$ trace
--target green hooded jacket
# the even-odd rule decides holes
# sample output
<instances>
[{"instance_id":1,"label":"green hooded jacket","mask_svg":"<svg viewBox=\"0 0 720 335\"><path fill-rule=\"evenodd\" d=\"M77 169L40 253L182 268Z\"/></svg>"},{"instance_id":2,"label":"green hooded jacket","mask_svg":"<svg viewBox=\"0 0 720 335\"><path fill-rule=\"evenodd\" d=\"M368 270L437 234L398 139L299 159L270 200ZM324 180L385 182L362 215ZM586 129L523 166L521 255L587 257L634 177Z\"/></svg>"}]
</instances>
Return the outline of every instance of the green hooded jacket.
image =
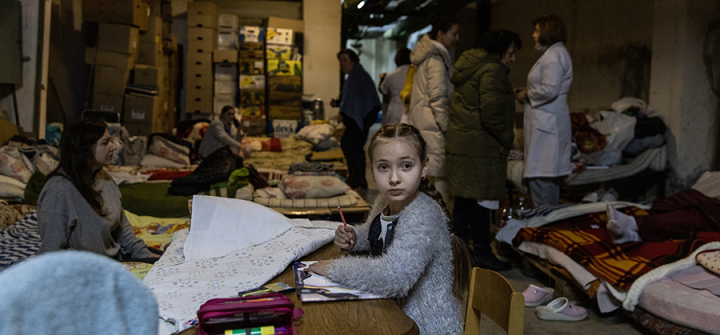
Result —
<instances>
[{"instance_id":1,"label":"green hooded jacket","mask_svg":"<svg viewBox=\"0 0 720 335\"><path fill-rule=\"evenodd\" d=\"M508 77L509 70L497 56L489 54L481 48L465 51L454 65L455 69L451 79L455 89L451 99L449 121L446 136L447 173L450 189L455 196L483 200L499 200L505 196L507 157L514 140L513 126L514 122L515 104L513 89Z\"/></svg>"}]
</instances>

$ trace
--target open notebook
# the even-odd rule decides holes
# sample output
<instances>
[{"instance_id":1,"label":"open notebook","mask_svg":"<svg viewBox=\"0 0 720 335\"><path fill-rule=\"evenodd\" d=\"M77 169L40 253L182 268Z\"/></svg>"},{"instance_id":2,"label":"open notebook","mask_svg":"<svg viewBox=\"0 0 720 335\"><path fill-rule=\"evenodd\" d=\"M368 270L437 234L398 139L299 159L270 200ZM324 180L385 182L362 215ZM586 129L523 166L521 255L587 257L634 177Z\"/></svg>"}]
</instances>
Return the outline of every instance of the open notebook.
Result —
<instances>
[{"instance_id":1,"label":"open notebook","mask_svg":"<svg viewBox=\"0 0 720 335\"><path fill-rule=\"evenodd\" d=\"M297 292L302 302L313 302L332 301L349 300L372 299L382 299L384 297L362 291L350 289L331 281L325 277L312 273L303 270L311 264L315 263L315 261L306 261L302 262L298 261L293 264L293 269L295 276L295 280Z\"/></svg>"}]
</instances>

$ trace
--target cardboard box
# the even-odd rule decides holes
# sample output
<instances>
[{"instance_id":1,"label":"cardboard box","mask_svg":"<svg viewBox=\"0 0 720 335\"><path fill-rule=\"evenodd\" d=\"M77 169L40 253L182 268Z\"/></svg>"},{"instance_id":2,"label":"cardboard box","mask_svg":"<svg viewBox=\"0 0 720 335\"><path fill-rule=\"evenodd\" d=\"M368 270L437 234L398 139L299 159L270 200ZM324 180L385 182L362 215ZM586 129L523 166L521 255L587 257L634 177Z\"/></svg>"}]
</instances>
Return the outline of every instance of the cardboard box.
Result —
<instances>
[{"instance_id":1,"label":"cardboard box","mask_svg":"<svg viewBox=\"0 0 720 335\"><path fill-rule=\"evenodd\" d=\"M172 14L172 1L168 1L166 2L162 2L161 5L161 17L164 23L165 22L170 23L172 20L173 15Z\"/></svg>"},{"instance_id":2,"label":"cardboard box","mask_svg":"<svg viewBox=\"0 0 720 335\"><path fill-rule=\"evenodd\" d=\"M222 109L226 106L231 106L235 107L236 103L234 97L221 96L217 96L213 98L213 114L220 115L222 111Z\"/></svg>"},{"instance_id":3,"label":"cardboard box","mask_svg":"<svg viewBox=\"0 0 720 335\"><path fill-rule=\"evenodd\" d=\"M146 123L151 124L153 119L154 112L156 111L158 96L147 96L131 95L127 94L125 98L123 113L123 124L130 122L135 123Z\"/></svg>"},{"instance_id":4,"label":"cardboard box","mask_svg":"<svg viewBox=\"0 0 720 335\"><path fill-rule=\"evenodd\" d=\"M302 62L300 61L283 60L273 59L268 59L267 72L268 76L302 76Z\"/></svg>"},{"instance_id":5,"label":"cardboard box","mask_svg":"<svg viewBox=\"0 0 720 335\"><path fill-rule=\"evenodd\" d=\"M195 2L187 2L188 7L187 12L188 17L187 21L188 27L213 28L217 28L218 18L217 6L211 2Z\"/></svg>"},{"instance_id":6,"label":"cardboard box","mask_svg":"<svg viewBox=\"0 0 720 335\"><path fill-rule=\"evenodd\" d=\"M214 80L234 81L238 81L238 75L237 64L225 63L214 63Z\"/></svg>"},{"instance_id":7,"label":"cardboard box","mask_svg":"<svg viewBox=\"0 0 720 335\"><path fill-rule=\"evenodd\" d=\"M290 120L272 119L271 115L272 123L273 137L280 138L286 138L296 133L298 125L298 120Z\"/></svg>"},{"instance_id":8,"label":"cardboard box","mask_svg":"<svg viewBox=\"0 0 720 335\"><path fill-rule=\"evenodd\" d=\"M267 26L272 27L290 29L295 33L304 33L304 23L302 20L298 20L275 17L270 16L268 19Z\"/></svg>"},{"instance_id":9,"label":"cardboard box","mask_svg":"<svg viewBox=\"0 0 720 335\"><path fill-rule=\"evenodd\" d=\"M84 1L82 4L82 17L83 21L94 22L115 23L134 26L147 29L147 22L148 14L146 6L142 0L94 0L92 1Z\"/></svg>"},{"instance_id":10,"label":"cardboard box","mask_svg":"<svg viewBox=\"0 0 720 335\"><path fill-rule=\"evenodd\" d=\"M165 67L156 67L145 65L139 64L135 66L133 73L133 83L138 85L157 86L158 88L165 87L164 83L165 71Z\"/></svg>"},{"instance_id":11,"label":"cardboard box","mask_svg":"<svg viewBox=\"0 0 720 335\"><path fill-rule=\"evenodd\" d=\"M85 55L85 63L125 69L130 69L134 67L136 59L133 55L123 53L111 52L102 50L98 50L95 48L87 47Z\"/></svg>"},{"instance_id":12,"label":"cardboard box","mask_svg":"<svg viewBox=\"0 0 720 335\"><path fill-rule=\"evenodd\" d=\"M280 101L297 101L301 103L303 90L302 89L302 78L295 76L277 76L273 77L268 77L268 99L272 104Z\"/></svg>"},{"instance_id":13,"label":"cardboard box","mask_svg":"<svg viewBox=\"0 0 720 335\"><path fill-rule=\"evenodd\" d=\"M239 28L239 17L234 14L227 14L220 13L218 16L218 29L220 30L237 32Z\"/></svg>"},{"instance_id":14,"label":"cardboard box","mask_svg":"<svg viewBox=\"0 0 720 335\"><path fill-rule=\"evenodd\" d=\"M217 47L217 30L210 28L188 28L188 52L207 53L212 53Z\"/></svg>"},{"instance_id":15,"label":"cardboard box","mask_svg":"<svg viewBox=\"0 0 720 335\"><path fill-rule=\"evenodd\" d=\"M265 28L258 26L244 26L239 28L239 42L265 42Z\"/></svg>"},{"instance_id":16,"label":"cardboard box","mask_svg":"<svg viewBox=\"0 0 720 335\"><path fill-rule=\"evenodd\" d=\"M144 33L142 32L147 32L148 28L149 20L150 7L148 4L144 3L143 2L141 12L142 10L141 18L138 22L138 26L139 32Z\"/></svg>"},{"instance_id":17,"label":"cardboard box","mask_svg":"<svg viewBox=\"0 0 720 335\"><path fill-rule=\"evenodd\" d=\"M152 132L152 123L142 123L130 122L126 122L122 125L128 130L129 136L149 136Z\"/></svg>"},{"instance_id":18,"label":"cardboard box","mask_svg":"<svg viewBox=\"0 0 720 335\"><path fill-rule=\"evenodd\" d=\"M229 50L237 50L238 44L238 36L237 32L227 32L219 31L217 37L217 43L218 49Z\"/></svg>"},{"instance_id":19,"label":"cardboard box","mask_svg":"<svg viewBox=\"0 0 720 335\"><path fill-rule=\"evenodd\" d=\"M243 117L243 119L255 117L265 117L265 106L241 106L240 110Z\"/></svg>"},{"instance_id":20,"label":"cardboard box","mask_svg":"<svg viewBox=\"0 0 720 335\"><path fill-rule=\"evenodd\" d=\"M147 4L151 7L150 13L150 17L156 17L160 18L161 16L161 9L162 1L160 0L146 0Z\"/></svg>"},{"instance_id":21,"label":"cardboard box","mask_svg":"<svg viewBox=\"0 0 720 335\"><path fill-rule=\"evenodd\" d=\"M113 95L124 95L125 87L128 82L129 74L129 70L104 66L95 66L93 90L94 93L101 93Z\"/></svg>"},{"instance_id":22,"label":"cardboard box","mask_svg":"<svg viewBox=\"0 0 720 335\"><path fill-rule=\"evenodd\" d=\"M265 59L265 48L264 43L260 42L244 42L239 44L239 58L242 59L248 58L261 59Z\"/></svg>"},{"instance_id":23,"label":"cardboard box","mask_svg":"<svg viewBox=\"0 0 720 335\"><path fill-rule=\"evenodd\" d=\"M242 91L242 89L260 89L265 90L265 76L261 75L240 75L239 82L239 87Z\"/></svg>"},{"instance_id":24,"label":"cardboard box","mask_svg":"<svg viewBox=\"0 0 720 335\"><path fill-rule=\"evenodd\" d=\"M197 92L194 94L186 95L186 112L188 113L211 114L213 111L213 100L211 89L210 92Z\"/></svg>"},{"instance_id":25,"label":"cardboard box","mask_svg":"<svg viewBox=\"0 0 720 335\"><path fill-rule=\"evenodd\" d=\"M265 90L249 89L244 89L240 91L240 105L244 107L251 106L265 106Z\"/></svg>"},{"instance_id":26,"label":"cardboard box","mask_svg":"<svg viewBox=\"0 0 720 335\"><path fill-rule=\"evenodd\" d=\"M163 24L162 19L158 17L150 16L148 22L148 28L146 33L140 35L140 43L162 43Z\"/></svg>"},{"instance_id":27,"label":"cardboard box","mask_svg":"<svg viewBox=\"0 0 720 335\"><path fill-rule=\"evenodd\" d=\"M266 35L266 41L268 44L291 45L293 45L293 30L291 29L278 28L268 27Z\"/></svg>"},{"instance_id":28,"label":"cardboard box","mask_svg":"<svg viewBox=\"0 0 720 335\"><path fill-rule=\"evenodd\" d=\"M237 63L238 59L237 54L237 50L222 50L216 49L213 53L213 62L216 63Z\"/></svg>"},{"instance_id":29,"label":"cardboard box","mask_svg":"<svg viewBox=\"0 0 720 335\"><path fill-rule=\"evenodd\" d=\"M267 132L267 120L265 116L257 117L247 117L243 116L242 126L245 134L251 136L264 136Z\"/></svg>"},{"instance_id":30,"label":"cardboard box","mask_svg":"<svg viewBox=\"0 0 720 335\"><path fill-rule=\"evenodd\" d=\"M170 38L168 39L164 37L163 40L163 51L166 52L174 52L178 51L178 39L176 34L171 34Z\"/></svg>"},{"instance_id":31,"label":"cardboard box","mask_svg":"<svg viewBox=\"0 0 720 335\"><path fill-rule=\"evenodd\" d=\"M274 45L267 45L266 49L267 59L269 60L273 59L280 60L290 60L292 57L292 47L288 46Z\"/></svg>"},{"instance_id":32,"label":"cardboard box","mask_svg":"<svg viewBox=\"0 0 720 335\"><path fill-rule=\"evenodd\" d=\"M213 63L212 62L212 53L198 53L188 52L187 54L186 77L188 80L194 78L207 77L211 83L213 79L212 76Z\"/></svg>"},{"instance_id":33,"label":"cardboard box","mask_svg":"<svg viewBox=\"0 0 720 335\"><path fill-rule=\"evenodd\" d=\"M123 113L123 109L124 95L111 95L99 93L93 93L92 105L92 109L104 111L109 112L115 112L121 115Z\"/></svg>"},{"instance_id":34,"label":"cardboard box","mask_svg":"<svg viewBox=\"0 0 720 335\"><path fill-rule=\"evenodd\" d=\"M264 59L239 59L239 71L241 74L252 75L259 75L265 73L264 68Z\"/></svg>"},{"instance_id":35,"label":"cardboard box","mask_svg":"<svg viewBox=\"0 0 720 335\"><path fill-rule=\"evenodd\" d=\"M289 107L285 106L269 105L268 116L272 119L298 120L302 119L303 111L302 107Z\"/></svg>"},{"instance_id":36,"label":"cardboard box","mask_svg":"<svg viewBox=\"0 0 720 335\"><path fill-rule=\"evenodd\" d=\"M234 98L237 94L237 85L235 81L220 81L216 80L214 83L214 96L225 96L229 100L228 96L232 96L234 100Z\"/></svg>"},{"instance_id":37,"label":"cardboard box","mask_svg":"<svg viewBox=\"0 0 720 335\"><path fill-rule=\"evenodd\" d=\"M156 43L141 43L138 54L137 64L141 64L153 66L160 67L162 66L163 56L163 49L162 44Z\"/></svg>"},{"instance_id":38,"label":"cardboard box","mask_svg":"<svg viewBox=\"0 0 720 335\"><path fill-rule=\"evenodd\" d=\"M102 50L123 53L132 54L137 53L139 37L139 32L138 28L120 24L100 23L98 33L98 50Z\"/></svg>"}]
</instances>

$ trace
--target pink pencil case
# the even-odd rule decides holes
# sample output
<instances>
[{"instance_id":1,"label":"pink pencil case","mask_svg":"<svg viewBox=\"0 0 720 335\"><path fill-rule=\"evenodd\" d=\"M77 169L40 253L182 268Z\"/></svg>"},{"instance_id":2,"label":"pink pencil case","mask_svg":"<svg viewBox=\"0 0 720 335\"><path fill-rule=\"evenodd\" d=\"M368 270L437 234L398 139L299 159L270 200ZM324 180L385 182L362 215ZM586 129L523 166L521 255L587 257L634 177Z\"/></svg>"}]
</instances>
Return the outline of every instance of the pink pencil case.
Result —
<instances>
[{"instance_id":1,"label":"pink pencil case","mask_svg":"<svg viewBox=\"0 0 720 335\"><path fill-rule=\"evenodd\" d=\"M284 334L291 335L296 335L293 325L293 320L305 314L300 307L295 309L292 301L281 293L274 293L262 295L230 298L212 299L204 303L197 312L198 318L198 335L218 335L225 334L225 330L248 329L266 326L272 326L285 329L285 331L274 333L280 335Z\"/></svg>"}]
</instances>

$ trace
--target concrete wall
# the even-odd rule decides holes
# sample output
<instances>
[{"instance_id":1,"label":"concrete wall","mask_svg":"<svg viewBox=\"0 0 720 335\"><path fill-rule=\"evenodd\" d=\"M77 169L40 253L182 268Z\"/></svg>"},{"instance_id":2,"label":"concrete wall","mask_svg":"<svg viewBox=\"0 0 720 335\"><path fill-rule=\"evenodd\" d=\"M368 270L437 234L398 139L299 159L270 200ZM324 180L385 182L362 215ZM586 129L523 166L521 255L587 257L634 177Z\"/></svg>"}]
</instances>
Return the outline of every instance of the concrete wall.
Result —
<instances>
[{"instance_id":1,"label":"concrete wall","mask_svg":"<svg viewBox=\"0 0 720 335\"><path fill-rule=\"evenodd\" d=\"M303 0L303 19L305 23L304 34L303 83L304 94L310 94L322 99L324 103L325 119L337 115L338 109L330 107L330 100L338 98L340 93L340 70L336 55L341 46L341 22L342 14L340 1L334 0Z\"/></svg>"},{"instance_id":2,"label":"concrete wall","mask_svg":"<svg viewBox=\"0 0 720 335\"><path fill-rule=\"evenodd\" d=\"M43 19L40 13L40 0L21 0L22 6L22 50L23 56L31 58L23 64L22 85L19 85L16 92L19 118L19 124L23 127L26 132L32 132L35 119L35 101L37 69L39 69L38 58L38 30L39 20ZM17 123L14 110L12 96L12 91L10 87L0 93L0 108L8 112L9 120L14 123Z\"/></svg>"},{"instance_id":3,"label":"concrete wall","mask_svg":"<svg viewBox=\"0 0 720 335\"><path fill-rule=\"evenodd\" d=\"M655 22L653 30L652 72L649 103L662 115L670 130L669 147L669 158L675 174L669 186L671 192L689 187L704 170L718 170L718 131L720 104L718 87L720 82L720 2L714 1L656 0L654 10Z\"/></svg>"},{"instance_id":4,"label":"concrete wall","mask_svg":"<svg viewBox=\"0 0 720 335\"><path fill-rule=\"evenodd\" d=\"M566 24L568 36L567 48L573 60L574 78L568 98L569 108L574 112L597 111L609 107L611 103L624 96L632 96L648 100L652 43L653 15L653 0L624 1L620 0L593 1L557 0L498 0L492 6L492 29L506 29L516 32L521 36L523 48L516 54L517 62L511 66L510 78L513 86L525 86L527 74L537 59L541 56L541 52L535 50L532 35L534 28L532 21L541 15L552 14L560 16ZM522 106L517 105L518 112L522 110Z\"/></svg>"}]
</instances>

